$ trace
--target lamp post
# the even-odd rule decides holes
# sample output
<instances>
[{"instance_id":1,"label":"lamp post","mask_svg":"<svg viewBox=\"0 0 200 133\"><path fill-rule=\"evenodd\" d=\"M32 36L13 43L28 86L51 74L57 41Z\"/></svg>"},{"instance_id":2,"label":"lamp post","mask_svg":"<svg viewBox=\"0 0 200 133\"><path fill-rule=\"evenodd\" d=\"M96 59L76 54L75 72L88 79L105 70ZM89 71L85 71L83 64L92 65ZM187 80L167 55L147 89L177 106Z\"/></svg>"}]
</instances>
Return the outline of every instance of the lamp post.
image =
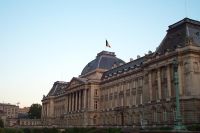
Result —
<instances>
[{"instance_id":1,"label":"lamp post","mask_svg":"<svg viewBox=\"0 0 200 133\"><path fill-rule=\"evenodd\" d=\"M180 104L179 89L178 74L178 64L177 59L174 59L173 61L174 77L175 92L176 98L176 115L175 119L176 121L176 125L174 127L175 130L184 130L186 129L184 125L182 124L182 120L180 110Z\"/></svg>"}]
</instances>

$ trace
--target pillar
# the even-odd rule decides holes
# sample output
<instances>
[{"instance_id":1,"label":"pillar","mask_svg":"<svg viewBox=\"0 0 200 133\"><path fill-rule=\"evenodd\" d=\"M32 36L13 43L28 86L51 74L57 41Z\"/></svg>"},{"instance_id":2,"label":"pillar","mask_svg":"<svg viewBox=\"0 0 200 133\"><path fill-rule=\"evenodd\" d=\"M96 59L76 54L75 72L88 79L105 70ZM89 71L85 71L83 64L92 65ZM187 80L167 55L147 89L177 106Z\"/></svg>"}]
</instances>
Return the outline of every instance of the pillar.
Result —
<instances>
[{"instance_id":1,"label":"pillar","mask_svg":"<svg viewBox=\"0 0 200 133\"><path fill-rule=\"evenodd\" d=\"M79 105L78 110L81 110L81 91L78 91L79 95L78 94L79 98Z\"/></svg>"},{"instance_id":2,"label":"pillar","mask_svg":"<svg viewBox=\"0 0 200 133\"><path fill-rule=\"evenodd\" d=\"M161 99L161 79L160 72L160 68L158 68L157 71L157 77L158 91L158 98Z\"/></svg>"},{"instance_id":3,"label":"pillar","mask_svg":"<svg viewBox=\"0 0 200 133\"><path fill-rule=\"evenodd\" d=\"M83 109L86 109L86 105L87 99L86 97L87 91L88 90L84 89L83 94Z\"/></svg>"},{"instance_id":4,"label":"pillar","mask_svg":"<svg viewBox=\"0 0 200 133\"><path fill-rule=\"evenodd\" d=\"M178 65L178 76L179 82L178 80L179 84L179 94L182 95L183 95L183 91L182 78L182 67L180 63Z\"/></svg>"},{"instance_id":5,"label":"pillar","mask_svg":"<svg viewBox=\"0 0 200 133\"><path fill-rule=\"evenodd\" d=\"M68 95L66 95L65 104L65 111L63 112L68 112Z\"/></svg>"},{"instance_id":6,"label":"pillar","mask_svg":"<svg viewBox=\"0 0 200 133\"><path fill-rule=\"evenodd\" d=\"M168 92L168 96L171 97L171 80L170 69L170 65L168 65L167 68L167 86Z\"/></svg>"},{"instance_id":7,"label":"pillar","mask_svg":"<svg viewBox=\"0 0 200 133\"><path fill-rule=\"evenodd\" d=\"M68 109L70 113L71 111L71 94L69 92L68 97L69 102L68 100L69 108L70 109Z\"/></svg>"},{"instance_id":8,"label":"pillar","mask_svg":"<svg viewBox=\"0 0 200 133\"><path fill-rule=\"evenodd\" d=\"M72 106L71 107L71 111L74 111L74 93L72 93L71 96L71 102Z\"/></svg>"},{"instance_id":9,"label":"pillar","mask_svg":"<svg viewBox=\"0 0 200 133\"><path fill-rule=\"evenodd\" d=\"M76 91L75 94L76 98L75 107L75 111L79 110L78 109L78 91Z\"/></svg>"},{"instance_id":10,"label":"pillar","mask_svg":"<svg viewBox=\"0 0 200 133\"><path fill-rule=\"evenodd\" d=\"M152 99L152 81L151 70L148 75L149 79L149 92L150 102Z\"/></svg>"}]
</instances>

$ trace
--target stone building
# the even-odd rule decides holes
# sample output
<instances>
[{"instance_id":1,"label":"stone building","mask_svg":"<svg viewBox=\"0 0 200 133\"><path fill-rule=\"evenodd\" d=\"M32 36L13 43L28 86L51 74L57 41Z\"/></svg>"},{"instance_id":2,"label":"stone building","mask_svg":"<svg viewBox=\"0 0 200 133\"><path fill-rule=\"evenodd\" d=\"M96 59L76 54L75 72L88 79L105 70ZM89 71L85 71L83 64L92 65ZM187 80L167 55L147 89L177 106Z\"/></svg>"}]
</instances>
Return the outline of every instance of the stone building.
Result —
<instances>
[{"instance_id":1,"label":"stone building","mask_svg":"<svg viewBox=\"0 0 200 133\"><path fill-rule=\"evenodd\" d=\"M200 123L200 22L187 18L186 18L168 27L167 33L163 40L158 47L155 52L150 52L144 56L131 61L127 63L116 57L115 53L106 51L100 52L95 59L87 64L79 77L72 78L70 82L55 82L48 95L44 96L42 100L42 121L44 125L54 125L63 127L78 126L129 126L133 127L146 126L169 126L175 124L175 113L176 107L175 100L176 96L174 75L176 71L174 68L174 60L178 65L178 84L180 100L180 107L183 124L189 124Z\"/></svg>"},{"instance_id":2,"label":"stone building","mask_svg":"<svg viewBox=\"0 0 200 133\"><path fill-rule=\"evenodd\" d=\"M0 110L1 114L4 114L4 125L7 126L12 126L17 124L18 113L19 107L19 106L14 105L7 103L0 103Z\"/></svg>"}]
</instances>

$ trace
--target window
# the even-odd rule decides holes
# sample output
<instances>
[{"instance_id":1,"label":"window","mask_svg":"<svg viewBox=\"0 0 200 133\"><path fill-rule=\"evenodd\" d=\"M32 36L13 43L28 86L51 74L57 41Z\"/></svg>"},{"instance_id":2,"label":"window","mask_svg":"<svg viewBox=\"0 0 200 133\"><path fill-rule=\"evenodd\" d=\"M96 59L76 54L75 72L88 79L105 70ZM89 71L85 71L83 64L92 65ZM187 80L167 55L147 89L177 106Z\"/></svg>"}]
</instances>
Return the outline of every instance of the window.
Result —
<instances>
[{"instance_id":1,"label":"window","mask_svg":"<svg viewBox=\"0 0 200 133\"><path fill-rule=\"evenodd\" d=\"M95 101L94 104L94 109L97 110L98 106L97 105L97 101Z\"/></svg>"},{"instance_id":2,"label":"window","mask_svg":"<svg viewBox=\"0 0 200 133\"><path fill-rule=\"evenodd\" d=\"M97 116L94 116L93 119L93 124L95 125L97 122Z\"/></svg>"},{"instance_id":3,"label":"window","mask_svg":"<svg viewBox=\"0 0 200 133\"><path fill-rule=\"evenodd\" d=\"M118 95L117 92L114 92L114 97L116 100Z\"/></svg>"},{"instance_id":4,"label":"window","mask_svg":"<svg viewBox=\"0 0 200 133\"><path fill-rule=\"evenodd\" d=\"M167 112L165 108L163 111L163 121L167 121Z\"/></svg>"},{"instance_id":5,"label":"window","mask_svg":"<svg viewBox=\"0 0 200 133\"><path fill-rule=\"evenodd\" d=\"M174 121L176 121L176 108L172 108L171 111L172 109L172 113Z\"/></svg>"},{"instance_id":6,"label":"window","mask_svg":"<svg viewBox=\"0 0 200 133\"><path fill-rule=\"evenodd\" d=\"M138 80L139 84L138 82L139 87L141 87L143 83L143 79L141 78Z\"/></svg>"},{"instance_id":7,"label":"window","mask_svg":"<svg viewBox=\"0 0 200 133\"><path fill-rule=\"evenodd\" d=\"M113 98L113 93L110 93L109 99L112 100Z\"/></svg>"},{"instance_id":8,"label":"window","mask_svg":"<svg viewBox=\"0 0 200 133\"><path fill-rule=\"evenodd\" d=\"M99 90L95 89L95 96L99 95L98 94L98 91Z\"/></svg>"},{"instance_id":9,"label":"window","mask_svg":"<svg viewBox=\"0 0 200 133\"><path fill-rule=\"evenodd\" d=\"M198 72L199 71L199 67L197 62L194 62L193 65L194 69L193 67L194 71L194 72Z\"/></svg>"},{"instance_id":10,"label":"window","mask_svg":"<svg viewBox=\"0 0 200 133\"><path fill-rule=\"evenodd\" d=\"M157 122L157 113L155 109L153 112L153 122Z\"/></svg>"},{"instance_id":11,"label":"window","mask_svg":"<svg viewBox=\"0 0 200 133\"><path fill-rule=\"evenodd\" d=\"M143 101L142 98L142 94L143 93L139 94L140 99L140 103L141 105Z\"/></svg>"},{"instance_id":12,"label":"window","mask_svg":"<svg viewBox=\"0 0 200 133\"><path fill-rule=\"evenodd\" d=\"M132 88L132 95L136 95L136 88Z\"/></svg>"},{"instance_id":13,"label":"window","mask_svg":"<svg viewBox=\"0 0 200 133\"><path fill-rule=\"evenodd\" d=\"M130 96L130 89L127 89L126 92L126 96Z\"/></svg>"}]
</instances>

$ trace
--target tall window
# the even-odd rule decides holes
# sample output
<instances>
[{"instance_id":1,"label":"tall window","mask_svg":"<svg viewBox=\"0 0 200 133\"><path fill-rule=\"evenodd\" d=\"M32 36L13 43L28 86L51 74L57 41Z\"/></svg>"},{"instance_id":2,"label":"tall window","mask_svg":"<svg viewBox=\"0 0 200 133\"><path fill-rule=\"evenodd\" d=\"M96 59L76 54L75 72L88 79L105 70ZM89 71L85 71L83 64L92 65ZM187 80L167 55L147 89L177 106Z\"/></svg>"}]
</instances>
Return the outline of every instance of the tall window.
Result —
<instances>
[{"instance_id":1,"label":"tall window","mask_svg":"<svg viewBox=\"0 0 200 133\"><path fill-rule=\"evenodd\" d=\"M93 118L93 124L95 125L97 122L97 118L96 114Z\"/></svg>"},{"instance_id":2,"label":"tall window","mask_svg":"<svg viewBox=\"0 0 200 133\"><path fill-rule=\"evenodd\" d=\"M163 109L163 121L166 122L167 120L167 113L166 109Z\"/></svg>"},{"instance_id":3,"label":"tall window","mask_svg":"<svg viewBox=\"0 0 200 133\"><path fill-rule=\"evenodd\" d=\"M99 95L98 94L98 91L99 90L95 89L95 96Z\"/></svg>"},{"instance_id":4,"label":"tall window","mask_svg":"<svg viewBox=\"0 0 200 133\"><path fill-rule=\"evenodd\" d=\"M157 122L157 111L155 110L153 110L153 122Z\"/></svg>"},{"instance_id":5,"label":"tall window","mask_svg":"<svg viewBox=\"0 0 200 133\"><path fill-rule=\"evenodd\" d=\"M175 122L176 118L176 111L175 107L171 109L172 111L173 119Z\"/></svg>"},{"instance_id":6,"label":"tall window","mask_svg":"<svg viewBox=\"0 0 200 133\"><path fill-rule=\"evenodd\" d=\"M143 100L142 99L142 93L140 93L139 96L140 100L140 104L142 104Z\"/></svg>"},{"instance_id":7,"label":"tall window","mask_svg":"<svg viewBox=\"0 0 200 133\"><path fill-rule=\"evenodd\" d=\"M97 103L98 105L97 101L94 101L94 108L96 111L98 107Z\"/></svg>"}]
</instances>

